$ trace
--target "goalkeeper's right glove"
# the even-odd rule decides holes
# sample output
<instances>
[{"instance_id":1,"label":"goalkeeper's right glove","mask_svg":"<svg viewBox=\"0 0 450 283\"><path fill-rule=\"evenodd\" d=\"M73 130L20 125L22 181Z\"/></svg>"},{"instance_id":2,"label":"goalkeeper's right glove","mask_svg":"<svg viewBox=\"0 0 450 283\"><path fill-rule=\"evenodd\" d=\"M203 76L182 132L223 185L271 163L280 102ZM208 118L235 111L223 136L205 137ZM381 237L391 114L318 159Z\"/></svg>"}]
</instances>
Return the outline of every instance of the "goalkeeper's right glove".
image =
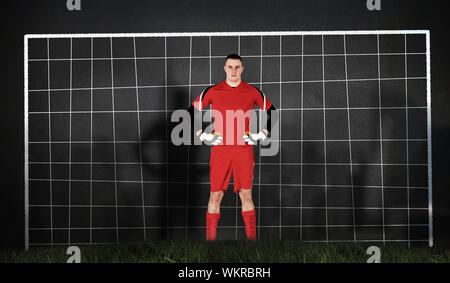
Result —
<instances>
[{"instance_id":1,"label":"goalkeeper's right glove","mask_svg":"<svg viewBox=\"0 0 450 283\"><path fill-rule=\"evenodd\" d=\"M214 133L212 134L203 132L199 137L201 141L205 142L205 144L210 145L217 145L221 143L223 139L222 135L219 133Z\"/></svg>"},{"instance_id":2,"label":"goalkeeper's right glove","mask_svg":"<svg viewBox=\"0 0 450 283\"><path fill-rule=\"evenodd\" d=\"M262 131L256 134L245 131L243 137L244 141L248 143L250 145L256 145L258 140L263 141L267 138L267 135Z\"/></svg>"}]
</instances>

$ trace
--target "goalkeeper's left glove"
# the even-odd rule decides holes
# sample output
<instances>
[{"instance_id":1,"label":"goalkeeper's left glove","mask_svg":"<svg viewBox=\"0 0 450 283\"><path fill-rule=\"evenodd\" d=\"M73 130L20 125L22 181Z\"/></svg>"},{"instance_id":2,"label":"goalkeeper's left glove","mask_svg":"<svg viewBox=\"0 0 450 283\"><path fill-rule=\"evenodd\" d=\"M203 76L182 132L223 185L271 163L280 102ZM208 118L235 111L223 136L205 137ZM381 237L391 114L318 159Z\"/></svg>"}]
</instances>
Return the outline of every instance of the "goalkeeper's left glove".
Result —
<instances>
[{"instance_id":1,"label":"goalkeeper's left glove","mask_svg":"<svg viewBox=\"0 0 450 283\"><path fill-rule=\"evenodd\" d=\"M203 132L199 137L200 140L204 142L208 145L217 145L221 143L222 143L223 138L221 134L219 133L205 133Z\"/></svg>"},{"instance_id":2,"label":"goalkeeper's left glove","mask_svg":"<svg viewBox=\"0 0 450 283\"><path fill-rule=\"evenodd\" d=\"M244 141L251 145L253 145L257 144L257 141L260 140L262 141L266 139L267 137L267 135L262 131L258 132L260 133L254 134L253 132L253 134L249 132L245 132L243 136Z\"/></svg>"}]
</instances>

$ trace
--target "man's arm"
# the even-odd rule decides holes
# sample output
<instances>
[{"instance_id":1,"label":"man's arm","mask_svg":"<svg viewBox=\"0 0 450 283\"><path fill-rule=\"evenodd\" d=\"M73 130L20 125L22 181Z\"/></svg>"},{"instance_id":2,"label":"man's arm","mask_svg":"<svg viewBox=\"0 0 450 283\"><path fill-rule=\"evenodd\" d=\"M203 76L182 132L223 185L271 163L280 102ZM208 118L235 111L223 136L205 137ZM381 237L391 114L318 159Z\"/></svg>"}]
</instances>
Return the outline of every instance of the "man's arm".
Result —
<instances>
[{"instance_id":1,"label":"man's arm","mask_svg":"<svg viewBox=\"0 0 450 283\"><path fill-rule=\"evenodd\" d=\"M209 145L217 145L221 143L223 139L221 135L216 134L204 133L203 130L203 125L202 116L203 118L201 111L197 110L191 103L191 105L188 109L188 111L191 117L191 128L193 132L192 140L200 139L199 140Z\"/></svg>"},{"instance_id":2,"label":"man's arm","mask_svg":"<svg viewBox=\"0 0 450 283\"><path fill-rule=\"evenodd\" d=\"M255 103L262 111L266 111L267 113L267 122L265 126L261 124L261 132L260 130L261 135L265 135L266 137L270 134L271 130L272 120L272 110L276 110L276 109L273 105L266 97L262 91L258 88L254 86L253 86L257 92L256 94ZM267 105L271 105L268 109ZM279 115L275 115L276 118Z\"/></svg>"},{"instance_id":3,"label":"man's arm","mask_svg":"<svg viewBox=\"0 0 450 283\"><path fill-rule=\"evenodd\" d=\"M193 131L194 135L198 137L202 134L203 130L203 125L202 116L203 118L201 111L207 106L211 103L210 90L216 85L212 85L204 89L202 92L189 107L188 110L191 116L191 128Z\"/></svg>"},{"instance_id":4,"label":"man's arm","mask_svg":"<svg viewBox=\"0 0 450 283\"><path fill-rule=\"evenodd\" d=\"M244 141L251 145L253 145L257 144L257 141L260 140L262 141L266 139L269 135L271 131L272 119L272 110L276 110L272 103L271 108L267 109L267 120L266 127L261 126L261 131L256 134L253 134L249 132L246 132L243 137ZM275 115L275 119L278 119L278 115ZM276 122L277 120L273 121Z\"/></svg>"},{"instance_id":5,"label":"man's arm","mask_svg":"<svg viewBox=\"0 0 450 283\"><path fill-rule=\"evenodd\" d=\"M269 135L271 131L272 121L272 110L276 110L276 108L272 104L270 108L267 111L267 122L266 127L261 130L266 134L267 137ZM275 115L275 118L274 123L278 121L278 115Z\"/></svg>"}]
</instances>

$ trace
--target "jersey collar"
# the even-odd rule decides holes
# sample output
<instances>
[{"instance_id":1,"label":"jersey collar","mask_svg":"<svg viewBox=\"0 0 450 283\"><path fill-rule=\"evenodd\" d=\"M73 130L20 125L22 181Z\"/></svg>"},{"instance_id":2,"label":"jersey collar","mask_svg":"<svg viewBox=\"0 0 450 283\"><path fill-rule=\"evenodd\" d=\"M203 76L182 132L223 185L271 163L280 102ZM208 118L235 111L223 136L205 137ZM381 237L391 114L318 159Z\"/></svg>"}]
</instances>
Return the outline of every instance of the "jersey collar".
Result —
<instances>
[{"instance_id":1,"label":"jersey collar","mask_svg":"<svg viewBox=\"0 0 450 283\"><path fill-rule=\"evenodd\" d=\"M230 86L226 81L226 80L222 83L224 83L224 87L227 89L231 89L238 90L244 87L245 82L242 79L238 86L234 87Z\"/></svg>"}]
</instances>

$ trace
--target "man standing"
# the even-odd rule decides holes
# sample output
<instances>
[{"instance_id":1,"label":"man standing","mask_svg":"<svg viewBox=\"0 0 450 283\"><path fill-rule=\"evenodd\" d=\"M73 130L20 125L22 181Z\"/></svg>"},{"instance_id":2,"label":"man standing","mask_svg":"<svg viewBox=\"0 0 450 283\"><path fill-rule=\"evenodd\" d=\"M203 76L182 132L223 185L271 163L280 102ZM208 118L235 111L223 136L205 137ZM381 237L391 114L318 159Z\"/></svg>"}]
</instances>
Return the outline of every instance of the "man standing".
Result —
<instances>
[{"instance_id":1,"label":"man standing","mask_svg":"<svg viewBox=\"0 0 450 283\"><path fill-rule=\"evenodd\" d=\"M206 241L212 241L216 239L217 224L220 217L220 204L224 194L228 187L229 181L232 173L234 182L234 192L239 194L242 204L242 215L245 225L247 240L256 240L256 217L254 204L252 198L252 193L254 158L253 145L257 144L258 140L264 140L269 134L271 127L270 110L275 110L274 106L259 89L244 82L241 78L244 68L242 58L236 54L232 54L226 57L224 69L226 76L226 80L216 85L206 88L192 104L189 109L194 125L201 125L201 121L195 124L194 117L203 117L198 113L210 104L213 112L214 122L214 133L206 133L200 128L194 128L195 135L203 142L212 145L210 164L210 178L211 190L206 217ZM250 133L250 122L255 104L268 114L267 127L256 133Z\"/></svg>"}]
</instances>

